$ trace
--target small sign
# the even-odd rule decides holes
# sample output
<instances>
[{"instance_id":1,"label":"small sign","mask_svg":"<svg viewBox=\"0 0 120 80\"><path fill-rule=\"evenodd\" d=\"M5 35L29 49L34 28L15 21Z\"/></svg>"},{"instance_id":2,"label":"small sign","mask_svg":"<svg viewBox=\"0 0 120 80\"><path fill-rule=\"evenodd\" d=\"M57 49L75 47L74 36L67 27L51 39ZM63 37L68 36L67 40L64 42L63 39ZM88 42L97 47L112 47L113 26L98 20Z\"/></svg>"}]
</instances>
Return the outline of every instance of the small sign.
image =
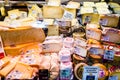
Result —
<instances>
[{"instance_id":1,"label":"small sign","mask_svg":"<svg viewBox=\"0 0 120 80\"><path fill-rule=\"evenodd\" d=\"M75 54L79 55L83 57L86 57L87 53L87 49L80 46L76 46L75 49Z\"/></svg>"},{"instance_id":2,"label":"small sign","mask_svg":"<svg viewBox=\"0 0 120 80\"><path fill-rule=\"evenodd\" d=\"M68 19L72 20L74 17L72 13L68 11L65 10L63 15L63 19Z\"/></svg>"},{"instance_id":3,"label":"small sign","mask_svg":"<svg viewBox=\"0 0 120 80\"><path fill-rule=\"evenodd\" d=\"M118 76L110 76L108 80L118 80Z\"/></svg>"},{"instance_id":4,"label":"small sign","mask_svg":"<svg viewBox=\"0 0 120 80\"><path fill-rule=\"evenodd\" d=\"M2 41L1 36L0 37L0 59L6 56L5 55L5 54Z\"/></svg>"},{"instance_id":5,"label":"small sign","mask_svg":"<svg viewBox=\"0 0 120 80\"><path fill-rule=\"evenodd\" d=\"M84 69L83 73L83 77L82 80L98 80L99 68L94 66L85 66Z\"/></svg>"},{"instance_id":6,"label":"small sign","mask_svg":"<svg viewBox=\"0 0 120 80\"><path fill-rule=\"evenodd\" d=\"M104 54L104 50L100 48L95 47L91 47L89 51L90 53L100 55Z\"/></svg>"},{"instance_id":7,"label":"small sign","mask_svg":"<svg viewBox=\"0 0 120 80\"><path fill-rule=\"evenodd\" d=\"M114 55L115 51L111 50L105 50L104 57L104 59L109 60L113 60L114 59Z\"/></svg>"},{"instance_id":8,"label":"small sign","mask_svg":"<svg viewBox=\"0 0 120 80\"><path fill-rule=\"evenodd\" d=\"M87 46L87 43L85 39L79 38L81 39L75 39L75 44L78 45L85 47Z\"/></svg>"}]
</instances>

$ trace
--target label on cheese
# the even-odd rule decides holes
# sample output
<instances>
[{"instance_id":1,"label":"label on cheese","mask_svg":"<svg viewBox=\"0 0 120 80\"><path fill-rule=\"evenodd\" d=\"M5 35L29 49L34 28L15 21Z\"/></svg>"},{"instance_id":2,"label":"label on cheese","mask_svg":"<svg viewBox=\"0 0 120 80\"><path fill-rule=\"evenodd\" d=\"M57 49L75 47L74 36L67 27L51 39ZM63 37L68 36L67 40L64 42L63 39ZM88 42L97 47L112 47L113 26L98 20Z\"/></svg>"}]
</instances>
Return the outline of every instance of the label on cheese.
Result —
<instances>
[{"instance_id":1,"label":"label on cheese","mask_svg":"<svg viewBox=\"0 0 120 80\"><path fill-rule=\"evenodd\" d=\"M79 38L81 39L75 39L75 44L78 45L85 47L87 46L87 43L85 39Z\"/></svg>"},{"instance_id":2,"label":"label on cheese","mask_svg":"<svg viewBox=\"0 0 120 80\"><path fill-rule=\"evenodd\" d=\"M104 41L109 41L110 40L109 36L103 36L102 39Z\"/></svg>"},{"instance_id":3,"label":"label on cheese","mask_svg":"<svg viewBox=\"0 0 120 80\"><path fill-rule=\"evenodd\" d=\"M118 80L118 76L111 76L107 79L110 80Z\"/></svg>"},{"instance_id":4,"label":"label on cheese","mask_svg":"<svg viewBox=\"0 0 120 80\"><path fill-rule=\"evenodd\" d=\"M77 54L83 57L86 57L87 53L87 49L80 46L76 46L75 49L75 54Z\"/></svg>"},{"instance_id":5,"label":"label on cheese","mask_svg":"<svg viewBox=\"0 0 120 80\"><path fill-rule=\"evenodd\" d=\"M2 41L1 36L0 37L0 59L6 56L5 55L5 54Z\"/></svg>"},{"instance_id":6,"label":"label on cheese","mask_svg":"<svg viewBox=\"0 0 120 80\"><path fill-rule=\"evenodd\" d=\"M105 50L104 57L104 59L109 60L114 60L114 57L115 51L111 50Z\"/></svg>"},{"instance_id":7,"label":"label on cheese","mask_svg":"<svg viewBox=\"0 0 120 80\"><path fill-rule=\"evenodd\" d=\"M104 50L100 48L92 47L92 49L91 47L89 51L91 54L95 54L100 55L104 54Z\"/></svg>"},{"instance_id":8,"label":"label on cheese","mask_svg":"<svg viewBox=\"0 0 120 80\"><path fill-rule=\"evenodd\" d=\"M62 18L65 19L67 19L72 20L74 17L72 13L68 11L65 10Z\"/></svg>"},{"instance_id":9,"label":"label on cheese","mask_svg":"<svg viewBox=\"0 0 120 80\"><path fill-rule=\"evenodd\" d=\"M100 19L99 23L100 25L104 25L104 26L108 24L108 20L106 19Z\"/></svg>"},{"instance_id":10,"label":"label on cheese","mask_svg":"<svg viewBox=\"0 0 120 80\"><path fill-rule=\"evenodd\" d=\"M94 66L85 66L84 69L83 73L83 77L82 80L98 80L98 78L99 68Z\"/></svg>"}]
</instances>

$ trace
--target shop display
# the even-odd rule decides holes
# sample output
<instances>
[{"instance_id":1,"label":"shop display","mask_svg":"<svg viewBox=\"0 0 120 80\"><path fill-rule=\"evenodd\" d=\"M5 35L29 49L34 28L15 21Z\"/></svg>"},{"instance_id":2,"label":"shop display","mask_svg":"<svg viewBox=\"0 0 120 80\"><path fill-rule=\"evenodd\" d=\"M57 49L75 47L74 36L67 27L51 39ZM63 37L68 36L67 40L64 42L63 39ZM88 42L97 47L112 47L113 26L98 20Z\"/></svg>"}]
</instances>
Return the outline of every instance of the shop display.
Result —
<instances>
[{"instance_id":1,"label":"shop display","mask_svg":"<svg viewBox=\"0 0 120 80\"><path fill-rule=\"evenodd\" d=\"M0 77L4 77L6 79L18 79L43 80L120 80L119 74L120 75L119 67L120 57L120 44L119 46L120 38L119 30L120 16L119 12L120 4L113 2L109 2L107 3L102 1L100 2L92 2L86 1L80 2L76 0L69 1L65 3L61 3L61 0L47 0L49 1L42 5L32 4L27 4L28 8L28 12L19 10L20 9L14 9L7 11L7 15L5 16L4 21L0 21L0 34L3 47L5 53L4 57L0 55L1 59L0 60ZM4 11L2 6L1 11L2 15L4 15Z\"/></svg>"}]
</instances>

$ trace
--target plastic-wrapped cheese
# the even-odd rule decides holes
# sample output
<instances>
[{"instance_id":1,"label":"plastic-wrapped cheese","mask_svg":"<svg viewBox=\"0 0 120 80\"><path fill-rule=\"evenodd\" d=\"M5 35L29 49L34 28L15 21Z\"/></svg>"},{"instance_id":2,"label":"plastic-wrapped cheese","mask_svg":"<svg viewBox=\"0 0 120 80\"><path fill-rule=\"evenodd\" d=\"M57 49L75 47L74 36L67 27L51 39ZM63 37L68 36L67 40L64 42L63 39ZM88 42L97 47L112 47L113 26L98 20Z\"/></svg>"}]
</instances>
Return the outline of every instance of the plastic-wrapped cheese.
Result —
<instances>
[{"instance_id":1,"label":"plastic-wrapped cheese","mask_svg":"<svg viewBox=\"0 0 120 80\"><path fill-rule=\"evenodd\" d=\"M69 37L66 37L63 42L63 46L66 47L73 47L74 41L74 39Z\"/></svg>"},{"instance_id":2,"label":"plastic-wrapped cheese","mask_svg":"<svg viewBox=\"0 0 120 80\"><path fill-rule=\"evenodd\" d=\"M112 27L117 27L119 20L119 15L112 14L110 15L100 15L99 17L99 21L100 25Z\"/></svg>"}]
</instances>

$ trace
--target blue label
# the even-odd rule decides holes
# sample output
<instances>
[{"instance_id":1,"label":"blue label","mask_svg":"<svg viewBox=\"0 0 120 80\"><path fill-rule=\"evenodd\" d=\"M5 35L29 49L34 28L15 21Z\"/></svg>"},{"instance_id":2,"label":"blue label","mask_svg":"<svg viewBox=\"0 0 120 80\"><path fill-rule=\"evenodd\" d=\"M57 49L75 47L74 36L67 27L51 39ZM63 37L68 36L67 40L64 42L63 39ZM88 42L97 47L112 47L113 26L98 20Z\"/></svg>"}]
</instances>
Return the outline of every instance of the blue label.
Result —
<instances>
[{"instance_id":1,"label":"blue label","mask_svg":"<svg viewBox=\"0 0 120 80\"><path fill-rule=\"evenodd\" d=\"M105 50L104 57L104 59L111 60L115 59L114 58L114 55L115 51L111 50Z\"/></svg>"},{"instance_id":2,"label":"blue label","mask_svg":"<svg viewBox=\"0 0 120 80\"><path fill-rule=\"evenodd\" d=\"M61 70L60 71L60 79L68 79L69 80L71 78L72 70L68 68L67 69Z\"/></svg>"},{"instance_id":3,"label":"blue label","mask_svg":"<svg viewBox=\"0 0 120 80\"><path fill-rule=\"evenodd\" d=\"M108 80L118 80L118 76L110 76Z\"/></svg>"}]
</instances>

